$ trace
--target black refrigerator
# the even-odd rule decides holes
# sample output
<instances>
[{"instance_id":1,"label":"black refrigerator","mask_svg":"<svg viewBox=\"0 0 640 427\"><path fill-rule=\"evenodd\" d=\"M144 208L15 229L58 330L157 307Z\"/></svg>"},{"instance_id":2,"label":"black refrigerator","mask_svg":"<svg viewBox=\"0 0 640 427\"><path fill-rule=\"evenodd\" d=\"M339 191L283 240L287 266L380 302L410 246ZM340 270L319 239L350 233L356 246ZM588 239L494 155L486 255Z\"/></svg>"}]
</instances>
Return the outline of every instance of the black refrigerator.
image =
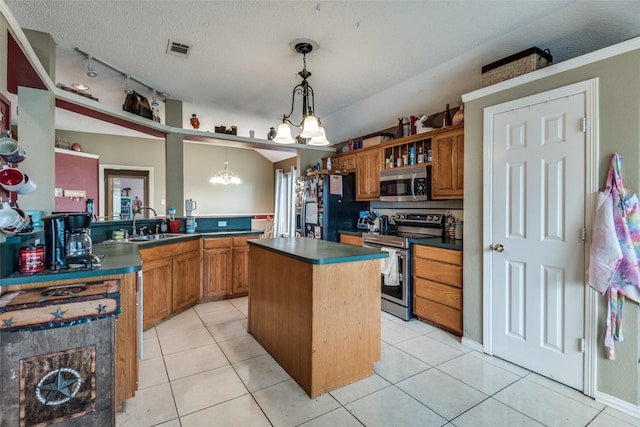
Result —
<instances>
[{"instance_id":1,"label":"black refrigerator","mask_svg":"<svg viewBox=\"0 0 640 427\"><path fill-rule=\"evenodd\" d=\"M304 181L301 214L301 221L304 225L303 235L307 237L339 242L338 230L356 230L360 211L369 211L369 202L355 201L355 174L351 173L346 175L320 174L306 177Z\"/></svg>"}]
</instances>

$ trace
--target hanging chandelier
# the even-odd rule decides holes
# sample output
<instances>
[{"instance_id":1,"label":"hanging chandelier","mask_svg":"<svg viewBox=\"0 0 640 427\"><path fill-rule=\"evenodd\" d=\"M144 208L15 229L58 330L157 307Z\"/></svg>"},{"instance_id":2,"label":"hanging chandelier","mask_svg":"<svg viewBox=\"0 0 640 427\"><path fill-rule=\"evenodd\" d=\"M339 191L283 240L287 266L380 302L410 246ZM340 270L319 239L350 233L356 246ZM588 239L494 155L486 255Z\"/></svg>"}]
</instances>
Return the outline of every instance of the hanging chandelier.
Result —
<instances>
[{"instance_id":1,"label":"hanging chandelier","mask_svg":"<svg viewBox=\"0 0 640 427\"><path fill-rule=\"evenodd\" d=\"M227 154L227 150L225 146L225 158L224 169L220 170L217 174L210 178L209 182L213 184L222 184L226 185L231 184L241 184L242 182L240 178L234 175L232 171L228 167Z\"/></svg>"},{"instance_id":2,"label":"hanging chandelier","mask_svg":"<svg viewBox=\"0 0 640 427\"><path fill-rule=\"evenodd\" d=\"M317 43L307 40L305 41L295 41L290 44L295 51L303 55L303 70L297 74L302 78L302 82L295 86L292 93L292 101L290 113L283 116L282 122L279 126L274 142L282 144L291 144L296 143L296 139L292 137L290 125L301 128L301 132L298 139L308 139L307 145L329 145L329 141L326 138L324 129L321 125L320 121L316 118L314 110L314 92L307 80L312 74L306 68L306 54L311 52ZM302 95L302 117L300 125L293 123L290 119L293 113L296 95Z\"/></svg>"}]
</instances>

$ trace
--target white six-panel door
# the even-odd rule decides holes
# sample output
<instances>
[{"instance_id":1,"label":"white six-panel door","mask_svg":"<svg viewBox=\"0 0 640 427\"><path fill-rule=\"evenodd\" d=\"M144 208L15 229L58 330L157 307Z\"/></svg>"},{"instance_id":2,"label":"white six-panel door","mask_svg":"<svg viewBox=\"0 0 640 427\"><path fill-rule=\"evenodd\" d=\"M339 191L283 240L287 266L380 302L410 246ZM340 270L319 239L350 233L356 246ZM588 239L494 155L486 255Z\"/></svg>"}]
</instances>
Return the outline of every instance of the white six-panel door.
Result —
<instances>
[{"instance_id":1,"label":"white six-panel door","mask_svg":"<svg viewBox=\"0 0 640 427\"><path fill-rule=\"evenodd\" d=\"M585 250L583 235L585 224L585 134L583 128L585 113L585 93L579 93L493 115L493 132L492 185L490 253L491 275L491 345L493 354L583 391L584 355L582 351L584 334Z\"/></svg>"}]
</instances>

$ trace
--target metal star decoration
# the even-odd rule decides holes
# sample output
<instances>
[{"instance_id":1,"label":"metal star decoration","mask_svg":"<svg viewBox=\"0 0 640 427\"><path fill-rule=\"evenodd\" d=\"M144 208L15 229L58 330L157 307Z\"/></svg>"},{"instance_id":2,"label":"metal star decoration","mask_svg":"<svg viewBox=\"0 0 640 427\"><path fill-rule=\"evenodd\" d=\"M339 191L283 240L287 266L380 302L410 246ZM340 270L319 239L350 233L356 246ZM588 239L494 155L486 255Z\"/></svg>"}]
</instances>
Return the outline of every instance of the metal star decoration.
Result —
<instances>
[{"instance_id":1,"label":"metal star decoration","mask_svg":"<svg viewBox=\"0 0 640 427\"><path fill-rule=\"evenodd\" d=\"M62 311L60 307L58 306L56 310L56 312L51 312L50 314L54 316L53 320L64 320L64 315L66 312L67 311Z\"/></svg>"},{"instance_id":2,"label":"metal star decoration","mask_svg":"<svg viewBox=\"0 0 640 427\"><path fill-rule=\"evenodd\" d=\"M97 312L99 313L103 313L105 312L107 307L105 306L107 305L99 304L97 308Z\"/></svg>"},{"instance_id":3,"label":"metal star decoration","mask_svg":"<svg viewBox=\"0 0 640 427\"><path fill-rule=\"evenodd\" d=\"M78 386L74 387L73 390L69 388L81 380L76 372L71 372L73 376L72 378L66 379L63 374L64 371L70 371L72 370L60 369L53 373L55 376L52 382L45 384L39 384L38 387L40 394L46 394L45 402L49 404L58 404L61 400L56 400L60 394L66 397L61 399L65 401L72 397L78 391Z\"/></svg>"},{"instance_id":4,"label":"metal star decoration","mask_svg":"<svg viewBox=\"0 0 640 427\"><path fill-rule=\"evenodd\" d=\"M8 319L4 319L3 322L4 327L10 328L11 327L15 324L15 321L13 319L13 317L12 317Z\"/></svg>"}]
</instances>

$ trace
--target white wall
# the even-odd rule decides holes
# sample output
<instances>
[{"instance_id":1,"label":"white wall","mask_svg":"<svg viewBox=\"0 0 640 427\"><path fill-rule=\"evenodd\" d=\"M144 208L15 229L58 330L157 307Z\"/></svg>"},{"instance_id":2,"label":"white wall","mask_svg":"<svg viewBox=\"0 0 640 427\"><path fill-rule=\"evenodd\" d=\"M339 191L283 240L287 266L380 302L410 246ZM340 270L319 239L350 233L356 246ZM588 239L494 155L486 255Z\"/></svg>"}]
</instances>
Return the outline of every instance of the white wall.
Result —
<instances>
[{"instance_id":1,"label":"white wall","mask_svg":"<svg viewBox=\"0 0 640 427\"><path fill-rule=\"evenodd\" d=\"M208 183L210 178L224 168L225 147L193 143L184 143L184 195L186 199L190 198L198 202L198 208L194 215L244 214L273 213L274 179L273 164L268 160L253 150L230 148L225 149L230 170L243 181L241 185L225 185ZM176 207L179 215L184 207Z\"/></svg>"}]
</instances>

